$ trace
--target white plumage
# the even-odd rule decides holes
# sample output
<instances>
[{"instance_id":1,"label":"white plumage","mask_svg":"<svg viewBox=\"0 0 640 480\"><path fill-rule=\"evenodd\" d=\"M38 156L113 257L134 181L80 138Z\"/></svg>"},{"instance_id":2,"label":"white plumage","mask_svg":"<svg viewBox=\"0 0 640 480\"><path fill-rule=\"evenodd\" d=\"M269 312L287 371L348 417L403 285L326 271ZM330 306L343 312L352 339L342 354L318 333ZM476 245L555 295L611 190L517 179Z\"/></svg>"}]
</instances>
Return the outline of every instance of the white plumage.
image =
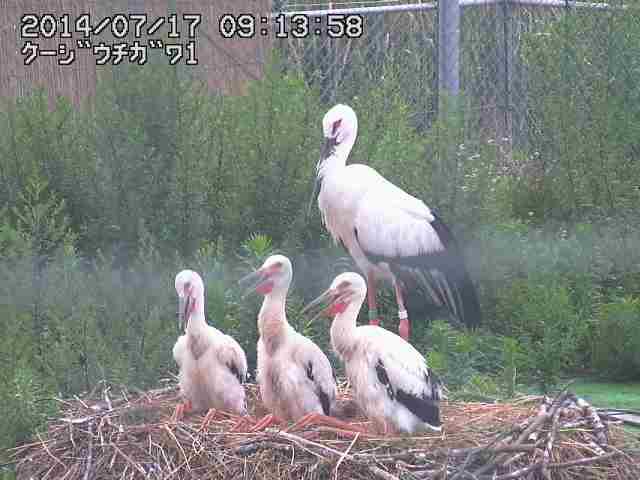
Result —
<instances>
[{"instance_id":1,"label":"white plumage","mask_svg":"<svg viewBox=\"0 0 640 480\"><path fill-rule=\"evenodd\" d=\"M241 283L252 282L252 288L265 296L263 303L258 315L258 328L260 336L257 347L257 379L264 405L281 421L298 421L304 416L311 414L318 416L330 415L334 411L337 389L332 368L326 356L314 342L297 332L287 321L285 309L286 296L292 279L292 266L290 260L282 255L275 255L268 258L261 268L241 280Z\"/></svg>"},{"instance_id":2,"label":"white plumage","mask_svg":"<svg viewBox=\"0 0 640 480\"><path fill-rule=\"evenodd\" d=\"M409 324L405 306L404 293L411 289L418 289L427 303L446 307L456 319L472 326L480 323L480 311L476 292L467 273L461 254L449 229L422 201L410 195L391 183L369 166L359 164L345 165L357 135L357 116L349 106L339 104L330 109L323 118L323 130L325 141L317 168L317 180L318 204L324 224L336 243L341 243L367 277L369 289L369 315L372 324L378 325L376 305L376 279L388 279L394 285L399 311L401 335L407 340L409 333Z\"/></svg>"},{"instance_id":3,"label":"white plumage","mask_svg":"<svg viewBox=\"0 0 640 480\"><path fill-rule=\"evenodd\" d=\"M186 322L185 334L179 337L173 349L173 356L180 369L179 376L180 390L187 403L177 408L175 416L181 416L184 410L202 411L210 409L222 410L236 414L246 414L245 392L243 384L247 375L247 362L245 353L239 344L231 337L206 323L204 304L204 284L199 274L191 270L185 270L176 275L175 286L179 299L179 312L182 322Z\"/></svg>"},{"instance_id":4,"label":"white plumage","mask_svg":"<svg viewBox=\"0 0 640 480\"><path fill-rule=\"evenodd\" d=\"M441 397L441 384L428 367L425 359L415 348L396 334L377 326L356 326L356 319L366 294L366 283L358 273L348 272L336 277L327 291L310 304L305 309L326 301L330 303L328 314L335 315L330 331L333 349L345 364L346 374L351 384L356 402L371 420L385 433L395 431L410 433L428 430L441 431L441 424L439 410L439 401Z\"/></svg>"}]
</instances>

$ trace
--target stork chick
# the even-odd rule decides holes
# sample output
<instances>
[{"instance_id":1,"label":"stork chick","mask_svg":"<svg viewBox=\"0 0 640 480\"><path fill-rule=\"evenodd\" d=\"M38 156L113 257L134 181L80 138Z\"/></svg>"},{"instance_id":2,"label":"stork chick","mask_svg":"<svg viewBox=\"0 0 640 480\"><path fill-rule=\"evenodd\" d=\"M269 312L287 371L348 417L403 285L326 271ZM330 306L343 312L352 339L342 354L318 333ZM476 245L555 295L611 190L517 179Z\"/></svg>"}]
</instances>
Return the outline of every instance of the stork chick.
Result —
<instances>
[{"instance_id":1,"label":"stork chick","mask_svg":"<svg viewBox=\"0 0 640 480\"><path fill-rule=\"evenodd\" d=\"M407 291L418 291L422 303L429 306L446 307L453 318L472 328L480 323L480 308L475 288L468 275L462 255L452 234L441 218L422 202L391 183L369 166L362 164L345 165L357 136L358 124L356 114L348 105L338 104L325 113L322 123L325 140L317 167L316 186L309 206L308 215L316 193L323 222L335 242L341 243L367 278L369 316L370 324L379 325L376 298L377 282L382 279L390 281L394 287L398 311L400 335L407 340L410 335L410 326L405 299Z\"/></svg>"},{"instance_id":2,"label":"stork chick","mask_svg":"<svg viewBox=\"0 0 640 480\"><path fill-rule=\"evenodd\" d=\"M186 400L184 404L178 404L173 418L180 419L188 409L197 412L208 410L203 426L207 424L219 409L237 415L246 415L246 399L244 385L247 375L247 362L245 353L239 344L231 337L207 324L205 317L204 292L204 284L199 274L191 270L183 270L175 277L175 287L179 300L179 313L180 329L184 328L185 334L179 337L173 349L173 356L180 369L179 380L181 394Z\"/></svg>"},{"instance_id":3,"label":"stork chick","mask_svg":"<svg viewBox=\"0 0 640 480\"><path fill-rule=\"evenodd\" d=\"M313 341L299 333L288 323L285 310L286 297L292 280L292 266L290 260L282 255L273 255L266 260L261 268L240 280L240 284L263 295L264 300L257 319L260 338L257 345L257 378L263 403L271 413L262 419L252 430L258 430L272 424L293 420L297 428L312 423L343 427L348 424L329 417L335 407L337 388L331 365L327 357Z\"/></svg>"},{"instance_id":4,"label":"stork chick","mask_svg":"<svg viewBox=\"0 0 640 480\"><path fill-rule=\"evenodd\" d=\"M355 399L359 406L374 423L378 429L385 433L396 432L413 433L419 431L441 431L441 424L439 406L442 383L428 367L425 358L411 345L399 336L378 326L372 325L356 326L356 320L367 293L367 288L364 279L357 273L348 272L337 276L328 290L305 307L304 311L327 301L329 305L324 311L334 318L330 330L332 347L344 363L347 376L353 389Z\"/></svg>"}]
</instances>

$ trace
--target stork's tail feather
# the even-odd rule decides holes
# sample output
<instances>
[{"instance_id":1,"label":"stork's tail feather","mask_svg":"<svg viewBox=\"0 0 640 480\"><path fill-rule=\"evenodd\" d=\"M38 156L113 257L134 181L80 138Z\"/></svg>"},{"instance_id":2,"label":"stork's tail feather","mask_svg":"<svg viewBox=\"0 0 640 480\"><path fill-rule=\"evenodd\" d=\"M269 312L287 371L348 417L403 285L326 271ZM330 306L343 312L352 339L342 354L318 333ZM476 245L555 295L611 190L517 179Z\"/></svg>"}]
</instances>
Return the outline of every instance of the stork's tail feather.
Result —
<instances>
[{"instance_id":1,"label":"stork's tail feather","mask_svg":"<svg viewBox=\"0 0 640 480\"><path fill-rule=\"evenodd\" d=\"M400 266L395 269L395 273L406 287L405 299L410 316L427 316L432 317L444 308L459 322L473 329L481 324L481 311L476 291L466 271L460 271L458 267L436 267L432 265L431 258L426 265Z\"/></svg>"},{"instance_id":2,"label":"stork's tail feather","mask_svg":"<svg viewBox=\"0 0 640 480\"><path fill-rule=\"evenodd\" d=\"M444 256L447 260L442 269L448 283L452 284L457 291L462 311L456 315L463 323L470 327L476 327L480 325L481 321L481 312L480 305L476 289L469 275L465 265L462 252L459 248L457 242L449 228L441 219L438 215L434 213L434 221L430 224L434 229L445 246L447 252Z\"/></svg>"}]
</instances>

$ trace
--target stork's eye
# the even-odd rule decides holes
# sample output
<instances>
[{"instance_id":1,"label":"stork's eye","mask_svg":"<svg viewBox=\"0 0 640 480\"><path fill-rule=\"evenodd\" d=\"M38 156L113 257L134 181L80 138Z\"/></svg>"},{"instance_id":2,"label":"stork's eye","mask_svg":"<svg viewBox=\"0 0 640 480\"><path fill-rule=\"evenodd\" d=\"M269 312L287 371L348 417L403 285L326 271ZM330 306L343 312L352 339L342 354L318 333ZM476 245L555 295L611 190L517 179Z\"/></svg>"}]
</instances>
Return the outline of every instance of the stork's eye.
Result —
<instances>
[{"instance_id":1,"label":"stork's eye","mask_svg":"<svg viewBox=\"0 0 640 480\"><path fill-rule=\"evenodd\" d=\"M347 281L342 281L337 287L337 289L342 290L343 290L349 287L350 285L351 284Z\"/></svg>"},{"instance_id":2,"label":"stork's eye","mask_svg":"<svg viewBox=\"0 0 640 480\"><path fill-rule=\"evenodd\" d=\"M336 135L337 131L338 128L340 127L342 119L339 119L335 121L332 126L332 135Z\"/></svg>"},{"instance_id":3,"label":"stork's eye","mask_svg":"<svg viewBox=\"0 0 640 480\"><path fill-rule=\"evenodd\" d=\"M282 262L277 262L270 265L270 266L265 269L265 275L268 276L278 273L282 270L282 266L283 266Z\"/></svg>"}]
</instances>

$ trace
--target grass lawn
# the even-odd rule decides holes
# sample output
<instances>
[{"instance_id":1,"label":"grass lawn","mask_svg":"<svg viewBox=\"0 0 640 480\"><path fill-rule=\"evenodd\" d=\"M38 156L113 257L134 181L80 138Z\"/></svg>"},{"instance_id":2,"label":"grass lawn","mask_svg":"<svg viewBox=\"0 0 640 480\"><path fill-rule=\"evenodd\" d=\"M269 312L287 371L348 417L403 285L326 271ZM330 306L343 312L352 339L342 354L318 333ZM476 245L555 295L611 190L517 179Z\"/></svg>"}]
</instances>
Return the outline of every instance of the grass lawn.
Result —
<instances>
[{"instance_id":1,"label":"grass lawn","mask_svg":"<svg viewBox=\"0 0 640 480\"><path fill-rule=\"evenodd\" d=\"M601 381L594 379L585 378L578 379L567 388L597 407L619 408L640 410L640 382L630 383L612 383Z\"/></svg>"},{"instance_id":2,"label":"grass lawn","mask_svg":"<svg viewBox=\"0 0 640 480\"><path fill-rule=\"evenodd\" d=\"M599 379L591 378L578 378L568 386L568 390L573 392L596 407L613 408L640 410L640 382L621 383L607 382ZM624 428L636 441L640 439L640 427L625 424ZM562 384L568 383L570 379L566 379L560 382Z\"/></svg>"}]
</instances>

